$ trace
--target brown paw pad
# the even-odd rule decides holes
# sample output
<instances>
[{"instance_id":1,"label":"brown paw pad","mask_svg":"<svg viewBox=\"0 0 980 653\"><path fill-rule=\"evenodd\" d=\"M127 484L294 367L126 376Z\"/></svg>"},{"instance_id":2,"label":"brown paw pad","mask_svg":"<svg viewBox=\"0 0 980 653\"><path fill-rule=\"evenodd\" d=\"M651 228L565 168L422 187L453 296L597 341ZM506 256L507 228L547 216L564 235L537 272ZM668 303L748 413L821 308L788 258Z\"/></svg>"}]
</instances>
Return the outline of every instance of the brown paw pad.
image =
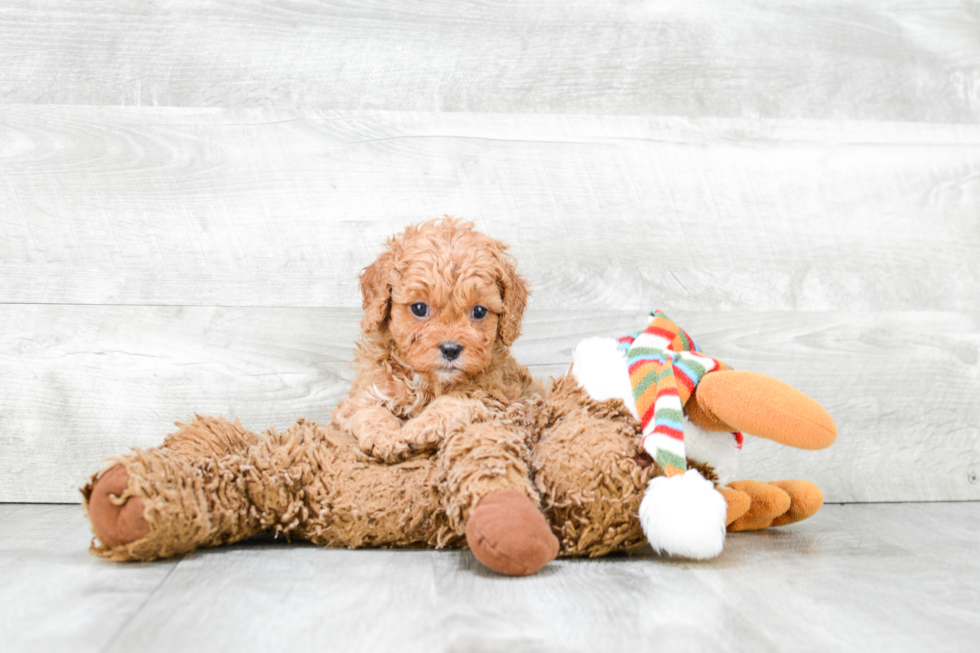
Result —
<instances>
[{"instance_id":1,"label":"brown paw pad","mask_svg":"<svg viewBox=\"0 0 980 653\"><path fill-rule=\"evenodd\" d=\"M557 556L559 544L544 516L527 496L515 490L501 490L490 494L483 498L469 516L466 527L467 543L479 561L491 569L505 575L520 576L534 574Z\"/></svg>"},{"instance_id":2,"label":"brown paw pad","mask_svg":"<svg viewBox=\"0 0 980 653\"><path fill-rule=\"evenodd\" d=\"M129 481L129 474L123 466L117 465L104 474L95 482L88 500L88 511L94 534L105 547L112 548L134 542L149 534L149 526L143 515L143 501L137 497L131 497L119 505L118 498L124 493Z\"/></svg>"}]
</instances>

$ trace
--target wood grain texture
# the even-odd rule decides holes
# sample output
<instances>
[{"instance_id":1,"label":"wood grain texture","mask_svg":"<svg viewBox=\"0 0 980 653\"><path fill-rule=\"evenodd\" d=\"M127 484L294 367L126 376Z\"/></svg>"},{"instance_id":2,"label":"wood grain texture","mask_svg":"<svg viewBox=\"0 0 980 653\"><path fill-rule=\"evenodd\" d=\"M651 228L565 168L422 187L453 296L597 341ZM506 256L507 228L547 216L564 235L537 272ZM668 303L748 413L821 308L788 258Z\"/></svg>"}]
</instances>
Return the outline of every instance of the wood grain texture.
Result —
<instances>
[{"instance_id":1,"label":"wood grain texture","mask_svg":"<svg viewBox=\"0 0 980 653\"><path fill-rule=\"evenodd\" d=\"M401 651L569 652L659 650L758 652L795 651L969 651L980 634L980 566L975 555L980 503L829 505L810 520L782 529L730 535L721 557L699 564L662 558L645 549L630 557L555 561L534 577L507 578L485 571L467 551L383 550L352 551L261 541L199 552L176 561L139 564L107 563L84 552L90 535L78 506L0 505L0 645L6 653L34 652L165 651Z\"/></svg>"},{"instance_id":2,"label":"wood grain texture","mask_svg":"<svg viewBox=\"0 0 980 653\"><path fill-rule=\"evenodd\" d=\"M0 223L0 302L45 303L359 307L356 273L373 260L385 239L408 223L447 214L474 219L484 231L508 241L536 292L533 305L544 310L638 310L656 303L695 310L974 310L980 303L980 126L968 125L661 119L618 117L384 113L367 114L289 111L0 106L0 194L4 219Z\"/></svg>"},{"instance_id":3,"label":"wood grain texture","mask_svg":"<svg viewBox=\"0 0 980 653\"><path fill-rule=\"evenodd\" d=\"M60 651L97 652L111 645L119 632L143 607L144 603L162 584L179 562L174 560L150 564L118 565L106 564L87 552L91 536L87 519L79 505L0 505L0 649L7 653L34 651L56 652Z\"/></svg>"},{"instance_id":4,"label":"wood grain texture","mask_svg":"<svg viewBox=\"0 0 980 653\"><path fill-rule=\"evenodd\" d=\"M77 488L103 457L159 444L175 420L187 420L195 412L239 417L252 430L287 426L300 416L324 422L349 385L351 349L358 332L359 311L346 309L65 306L8 306L0 316L0 419L0 501L78 501ZM819 483L829 501L980 500L980 405L980 318L978 314L907 312L847 313L714 313L670 309L669 314L696 336L704 349L739 369L752 369L784 380L821 401L838 423L840 438L830 449L809 453L750 438L741 467L745 477L769 480L798 477ZM584 336L618 336L643 326L643 312L583 312L574 316L532 310L514 354L541 377L567 370L573 346Z\"/></svg>"},{"instance_id":5,"label":"wood grain texture","mask_svg":"<svg viewBox=\"0 0 980 653\"><path fill-rule=\"evenodd\" d=\"M389 0L317 2L312 0L260 0L147 3L137 0L101 0L79 4L18 0L0 8L0 101L9 103L85 105L155 105L217 107L289 106L324 109L616 114L973 122L980 118L980 69L975 36L980 26L980 14L973 3L944 6L838 0L811 6L790 1L614 2L575 0L464 2L425 0L408 4Z\"/></svg>"},{"instance_id":6,"label":"wood grain texture","mask_svg":"<svg viewBox=\"0 0 980 653\"><path fill-rule=\"evenodd\" d=\"M482 230L507 241L535 292L518 356L540 374L560 373L581 336L628 332L651 307L665 308L723 360L785 379L826 404L842 429L839 443L826 452L803 453L752 440L742 469L747 476L812 478L836 501L980 499L978 340L980 285L980 12L974 2L949 7L838 0L808 7L791 0L670 2L371 0L360 2L298 0L184 1L95 0L84 3L14 0L0 9L0 500L75 501L75 488L103 456L158 443L173 421L199 411L241 417L252 429L286 425L300 415L323 420L346 388L360 302L355 275L377 255L383 240L408 223L445 214L473 219Z\"/></svg>"}]
</instances>

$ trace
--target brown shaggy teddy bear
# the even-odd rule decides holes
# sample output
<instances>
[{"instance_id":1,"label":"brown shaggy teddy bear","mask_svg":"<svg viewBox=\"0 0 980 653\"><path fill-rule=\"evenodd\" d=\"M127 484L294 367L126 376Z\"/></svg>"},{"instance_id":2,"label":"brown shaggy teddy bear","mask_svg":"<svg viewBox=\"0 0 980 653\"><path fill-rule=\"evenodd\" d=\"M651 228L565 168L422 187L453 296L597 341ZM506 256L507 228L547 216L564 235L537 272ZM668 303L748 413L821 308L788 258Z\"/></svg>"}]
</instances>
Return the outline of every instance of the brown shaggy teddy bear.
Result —
<instances>
[{"instance_id":1,"label":"brown shaggy teddy bear","mask_svg":"<svg viewBox=\"0 0 980 653\"><path fill-rule=\"evenodd\" d=\"M644 387L632 405L614 393L598 398L577 381L574 370L544 386L511 356L509 347L519 335L528 292L503 244L477 232L470 223L446 219L411 226L388 242L382 255L360 275L365 314L355 356L353 386L326 425L301 419L287 430L253 433L236 421L198 416L167 437L160 447L119 456L94 476L82 491L95 536L91 551L112 560L146 560L183 554L200 547L236 542L262 532L329 546L362 547L426 545L439 548L467 544L482 563L506 575L533 574L557 556L598 555L634 549L647 541L641 525L641 502L652 480L696 477L709 486L711 510L721 514L706 521L709 534L668 534L655 549L695 557L716 556L726 529L760 528L805 519L823 504L817 487L801 481L773 485L750 482L714 489L715 470L689 457L670 467L649 444L645 415L636 415ZM717 368L677 398L686 416L710 431L762 431L791 444L827 444L833 424L818 405L783 383ZM685 529L685 503L657 490L659 506L649 510L648 529ZM715 543L689 546L690 541L705 538ZM665 412L652 421L663 425Z\"/></svg>"}]
</instances>

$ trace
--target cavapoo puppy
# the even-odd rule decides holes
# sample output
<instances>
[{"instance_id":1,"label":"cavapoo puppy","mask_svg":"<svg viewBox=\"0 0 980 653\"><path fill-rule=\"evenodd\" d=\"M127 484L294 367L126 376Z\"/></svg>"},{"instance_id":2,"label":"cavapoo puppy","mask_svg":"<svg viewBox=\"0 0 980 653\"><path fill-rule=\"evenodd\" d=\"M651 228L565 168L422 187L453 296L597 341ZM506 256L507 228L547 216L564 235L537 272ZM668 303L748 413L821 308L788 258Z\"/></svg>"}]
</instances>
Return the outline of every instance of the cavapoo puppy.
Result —
<instances>
[{"instance_id":1,"label":"cavapoo puppy","mask_svg":"<svg viewBox=\"0 0 980 653\"><path fill-rule=\"evenodd\" d=\"M491 419L515 401L542 394L525 367L516 363L508 348L519 335L528 295L527 287L503 244L473 230L472 225L449 218L408 227L401 235L390 239L382 255L360 275L364 315L354 366L357 371L352 388L333 415L334 424L356 436L360 447L367 453L391 463L417 452L434 448L452 431Z\"/></svg>"}]
</instances>

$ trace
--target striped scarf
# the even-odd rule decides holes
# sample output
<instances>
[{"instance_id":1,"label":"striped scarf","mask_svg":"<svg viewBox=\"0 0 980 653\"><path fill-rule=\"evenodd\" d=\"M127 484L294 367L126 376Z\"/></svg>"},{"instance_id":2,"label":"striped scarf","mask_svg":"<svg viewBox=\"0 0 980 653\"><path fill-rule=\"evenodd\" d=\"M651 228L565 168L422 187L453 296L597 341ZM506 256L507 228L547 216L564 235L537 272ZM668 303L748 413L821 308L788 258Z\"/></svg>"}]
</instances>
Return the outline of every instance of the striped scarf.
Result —
<instances>
[{"instance_id":1,"label":"striped scarf","mask_svg":"<svg viewBox=\"0 0 980 653\"><path fill-rule=\"evenodd\" d=\"M687 470L684 442L683 409L703 376L709 372L732 369L724 363L703 354L692 338L661 311L657 310L651 313L651 322L645 330L619 339L618 349L625 352L637 411L642 425L642 446L662 468L667 476L682 474ZM741 433L734 433L736 441L739 446L742 440Z\"/></svg>"}]
</instances>

